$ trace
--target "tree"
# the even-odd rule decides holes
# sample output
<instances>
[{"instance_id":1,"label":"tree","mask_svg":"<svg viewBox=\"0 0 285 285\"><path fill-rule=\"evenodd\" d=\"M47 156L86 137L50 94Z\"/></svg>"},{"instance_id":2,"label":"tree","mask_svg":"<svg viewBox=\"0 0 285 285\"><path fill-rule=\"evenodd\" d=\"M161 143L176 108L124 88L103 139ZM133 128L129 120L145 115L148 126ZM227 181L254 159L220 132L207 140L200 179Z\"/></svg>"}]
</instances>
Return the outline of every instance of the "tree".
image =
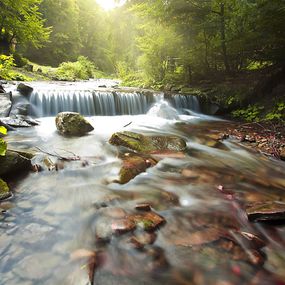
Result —
<instances>
[{"instance_id":1,"label":"tree","mask_svg":"<svg viewBox=\"0 0 285 285\"><path fill-rule=\"evenodd\" d=\"M44 27L44 21L40 12L39 11L39 5L41 0L1 0L0 5L0 52L5 53L10 53L15 47L15 43L25 45L29 43L37 48L41 47L43 43L47 42L50 32L50 28Z\"/></svg>"}]
</instances>

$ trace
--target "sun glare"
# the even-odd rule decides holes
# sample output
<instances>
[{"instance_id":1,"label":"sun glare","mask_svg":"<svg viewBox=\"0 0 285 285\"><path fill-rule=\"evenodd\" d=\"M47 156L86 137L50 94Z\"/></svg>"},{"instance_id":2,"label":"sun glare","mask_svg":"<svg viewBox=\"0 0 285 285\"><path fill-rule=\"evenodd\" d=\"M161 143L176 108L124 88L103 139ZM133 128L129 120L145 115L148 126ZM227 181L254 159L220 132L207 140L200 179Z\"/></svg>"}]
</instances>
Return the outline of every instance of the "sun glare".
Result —
<instances>
[{"instance_id":1,"label":"sun glare","mask_svg":"<svg viewBox=\"0 0 285 285\"><path fill-rule=\"evenodd\" d=\"M116 0L96 0L99 5L105 10L108 11L120 6L124 5L126 1L127 0L114 1Z\"/></svg>"}]
</instances>

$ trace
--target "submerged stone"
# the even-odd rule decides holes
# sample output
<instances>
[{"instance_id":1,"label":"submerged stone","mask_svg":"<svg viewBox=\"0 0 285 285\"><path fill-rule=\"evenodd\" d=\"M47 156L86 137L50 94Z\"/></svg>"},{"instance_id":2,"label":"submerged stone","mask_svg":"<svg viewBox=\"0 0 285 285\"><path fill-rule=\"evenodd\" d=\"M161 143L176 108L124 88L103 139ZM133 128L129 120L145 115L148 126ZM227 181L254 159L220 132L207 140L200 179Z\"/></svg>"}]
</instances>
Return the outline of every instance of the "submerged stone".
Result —
<instances>
[{"instance_id":1,"label":"submerged stone","mask_svg":"<svg viewBox=\"0 0 285 285\"><path fill-rule=\"evenodd\" d=\"M266 202L262 203L258 203L251 205L247 207L246 212L250 221L258 222L267 221L285 221L285 205L284 203L276 202Z\"/></svg>"},{"instance_id":2,"label":"submerged stone","mask_svg":"<svg viewBox=\"0 0 285 285\"><path fill-rule=\"evenodd\" d=\"M156 165L157 162L153 159L149 158L149 159L143 157L137 156L133 156L131 157L127 157L123 159L123 164L119 174L119 182L122 184L128 183L130 180L134 178L141 173L145 172L147 168Z\"/></svg>"},{"instance_id":3,"label":"submerged stone","mask_svg":"<svg viewBox=\"0 0 285 285\"><path fill-rule=\"evenodd\" d=\"M62 135L79 136L81 136L95 129L93 127L82 115L78 114L80 113L70 112L63 112L58 114L55 120L57 129Z\"/></svg>"},{"instance_id":4,"label":"submerged stone","mask_svg":"<svg viewBox=\"0 0 285 285\"><path fill-rule=\"evenodd\" d=\"M145 212L145 213L133 215L129 217L136 225L137 227L147 231L151 231L156 230L159 226L163 225L166 221L164 218L157 214L153 212Z\"/></svg>"},{"instance_id":5,"label":"submerged stone","mask_svg":"<svg viewBox=\"0 0 285 285\"><path fill-rule=\"evenodd\" d=\"M2 177L14 173L19 174L19 172L29 171L31 168L31 161L25 157L15 152L11 151L8 150L5 156L0 156L0 176Z\"/></svg>"},{"instance_id":6,"label":"submerged stone","mask_svg":"<svg viewBox=\"0 0 285 285\"><path fill-rule=\"evenodd\" d=\"M113 145L126 147L135 151L142 153L155 153L161 151L184 151L186 148L186 143L183 139L176 136L145 136L141 134L132 132L126 132L120 132L113 134L109 141Z\"/></svg>"},{"instance_id":7,"label":"submerged stone","mask_svg":"<svg viewBox=\"0 0 285 285\"><path fill-rule=\"evenodd\" d=\"M9 188L6 182L1 179L0 180L0 201L6 199L10 197L11 195Z\"/></svg>"}]
</instances>

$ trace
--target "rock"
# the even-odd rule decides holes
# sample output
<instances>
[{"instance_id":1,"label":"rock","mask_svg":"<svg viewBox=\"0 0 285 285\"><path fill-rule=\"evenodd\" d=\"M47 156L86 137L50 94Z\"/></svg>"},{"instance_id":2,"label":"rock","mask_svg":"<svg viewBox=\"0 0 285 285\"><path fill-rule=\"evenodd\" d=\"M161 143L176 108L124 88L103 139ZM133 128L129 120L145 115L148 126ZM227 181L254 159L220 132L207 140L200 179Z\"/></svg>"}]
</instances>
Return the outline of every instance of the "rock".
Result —
<instances>
[{"instance_id":1,"label":"rock","mask_svg":"<svg viewBox=\"0 0 285 285\"><path fill-rule=\"evenodd\" d=\"M136 203L135 209L141 211L151 211L151 207L150 204L146 203L138 203L137 205Z\"/></svg>"},{"instance_id":2,"label":"rock","mask_svg":"<svg viewBox=\"0 0 285 285\"><path fill-rule=\"evenodd\" d=\"M4 125L8 126L12 128L23 128L35 126L40 124L35 120L31 118L21 115L14 115L13 117L1 118L0 117L0 122Z\"/></svg>"},{"instance_id":3,"label":"rock","mask_svg":"<svg viewBox=\"0 0 285 285\"><path fill-rule=\"evenodd\" d=\"M131 220L135 223L137 227L142 229L146 231L151 231L155 230L166 222L164 218L157 214L153 212L144 212L146 213L132 215L128 218Z\"/></svg>"},{"instance_id":4,"label":"rock","mask_svg":"<svg viewBox=\"0 0 285 285\"><path fill-rule=\"evenodd\" d=\"M78 114L80 113L70 112L63 112L58 114L55 120L56 122L56 126L58 130L62 135L81 136L95 129L93 127L82 115Z\"/></svg>"},{"instance_id":5,"label":"rock","mask_svg":"<svg viewBox=\"0 0 285 285\"><path fill-rule=\"evenodd\" d=\"M169 235L168 239L167 237L167 242L174 245L179 246L190 247L210 243L220 239L221 237L225 236L225 233L220 229L212 227L208 227L210 228L205 228L192 232L182 231L177 234L173 235Z\"/></svg>"},{"instance_id":6,"label":"rock","mask_svg":"<svg viewBox=\"0 0 285 285\"><path fill-rule=\"evenodd\" d=\"M124 219L115 219L112 221L111 228L113 233L116 234L121 234L129 232L135 229L135 223L130 219L126 218Z\"/></svg>"},{"instance_id":7,"label":"rock","mask_svg":"<svg viewBox=\"0 0 285 285\"><path fill-rule=\"evenodd\" d=\"M5 117L9 116L9 114L11 110L12 106L12 102L11 100L12 94L10 93L1 93L0 96L0 117Z\"/></svg>"},{"instance_id":8,"label":"rock","mask_svg":"<svg viewBox=\"0 0 285 285\"><path fill-rule=\"evenodd\" d=\"M153 244L156 240L157 236L156 233L152 232L138 232L140 233L136 233L135 236L132 237L132 240L134 240L139 243L143 245L143 246L148 245L149 245Z\"/></svg>"},{"instance_id":9,"label":"rock","mask_svg":"<svg viewBox=\"0 0 285 285\"><path fill-rule=\"evenodd\" d=\"M122 184L128 183L130 180L134 178L141 173L146 171L146 169L152 166L156 165L157 162L153 159L149 158L149 159L138 156L133 156L131 157L127 157L123 159L123 165L120 171L119 176L119 182Z\"/></svg>"},{"instance_id":10,"label":"rock","mask_svg":"<svg viewBox=\"0 0 285 285\"><path fill-rule=\"evenodd\" d=\"M10 197L11 195L9 188L6 182L1 179L0 180L0 201L6 199Z\"/></svg>"},{"instance_id":11,"label":"rock","mask_svg":"<svg viewBox=\"0 0 285 285\"><path fill-rule=\"evenodd\" d=\"M285 161L285 148L283 148L280 152L280 159Z\"/></svg>"},{"instance_id":12,"label":"rock","mask_svg":"<svg viewBox=\"0 0 285 285\"><path fill-rule=\"evenodd\" d=\"M254 203L253 205L247 206L246 212L250 221L258 222L271 221L284 221L285 219L285 205L284 203L276 202L265 202L263 203Z\"/></svg>"},{"instance_id":13,"label":"rock","mask_svg":"<svg viewBox=\"0 0 285 285\"><path fill-rule=\"evenodd\" d=\"M120 132L113 134L109 141L113 145L126 147L135 151L142 153L154 153L162 151L175 151L177 152L186 150L186 143L183 139L176 136L145 136L141 134L125 131L127 132Z\"/></svg>"},{"instance_id":14,"label":"rock","mask_svg":"<svg viewBox=\"0 0 285 285\"><path fill-rule=\"evenodd\" d=\"M6 155L2 157L1 155L0 160L0 177L6 176L10 174L17 173L17 174L21 171L29 171L31 168L31 161L28 159L15 152L7 150Z\"/></svg>"},{"instance_id":15,"label":"rock","mask_svg":"<svg viewBox=\"0 0 285 285\"><path fill-rule=\"evenodd\" d=\"M5 91L2 85L0 85L0 93L5 93Z\"/></svg>"},{"instance_id":16,"label":"rock","mask_svg":"<svg viewBox=\"0 0 285 285\"><path fill-rule=\"evenodd\" d=\"M25 158L30 159L34 158L36 154L35 151L25 150L16 150L11 148L7 149L12 152L16 153L24 157Z\"/></svg>"},{"instance_id":17,"label":"rock","mask_svg":"<svg viewBox=\"0 0 285 285\"><path fill-rule=\"evenodd\" d=\"M18 90L22 95L27 96L28 96L33 92L33 88L30 86L23 83L19 83L21 84L18 84L17 88L17 92Z\"/></svg>"}]
</instances>

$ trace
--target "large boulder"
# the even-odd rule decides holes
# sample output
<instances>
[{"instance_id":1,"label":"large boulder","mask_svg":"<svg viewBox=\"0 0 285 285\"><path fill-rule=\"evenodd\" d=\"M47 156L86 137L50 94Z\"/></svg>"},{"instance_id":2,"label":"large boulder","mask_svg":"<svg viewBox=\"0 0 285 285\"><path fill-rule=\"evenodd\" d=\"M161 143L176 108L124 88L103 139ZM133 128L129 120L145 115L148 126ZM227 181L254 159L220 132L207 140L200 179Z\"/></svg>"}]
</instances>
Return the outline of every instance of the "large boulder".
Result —
<instances>
[{"instance_id":1,"label":"large boulder","mask_svg":"<svg viewBox=\"0 0 285 285\"><path fill-rule=\"evenodd\" d=\"M79 136L81 136L95 129L93 127L82 115L78 114L80 113L70 112L63 112L58 114L55 120L57 129L62 135Z\"/></svg>"},{"instance_id":2,"label":"large boulder","mask_svg":"<svg viewBox=\"0 0 285 285\"><path fill-rule=\"evenodd\" d=\"M28 85L23 83L19 83L17 87L17 91L19 91L22 95L27 96L28 96L33 92L33 88L32 87Z\"/></svg>"},{"instance_id":3,"label":"large boulder","mask_svg":"<svg viewBox=\"0 0 285 285\"><path fill-rule=\"evenodd\" d=\"M31 169L31 161L23 156L15 152L11 151L8 150L5 156L0 156L0 177L4 177L6 176L14 173L19 174L19 172L23 172L28 171Z\"/></svg>"},{"instance_id":4,"label":"large boulder","mask_svg":"<svg viewBox=\"0 0 285 285\"><path fill-rule=\"evenodd\" d=\"M0 201L8 198L11 196L11 193L8 186L6 182L1 179L0 180Z\"/></svg>"},{"instance_id":5,"label":"large boulder","mask_svg":"<svg viewBox=\"0 0 285 285\"><path fill-rule=\"evenodd\" d=\"M12 104L11 97L12 97L11 93L1 93L0 96L0 117L5 117L9 116L9 114L11 110Z\"/></svg>"},{"instance_id":6,"label":"large boulder","mask_svg":"<svg viewBox=\"0 0 285 285\"><path fill-rule=\"evenodd\" d=\"M142 153L157 153L161 152L170 151L177 152L186 150L186 142L182 138L175 136L145 136L141 134L130 132L124 131L126 132L120 132L113 134L109 141L113 145L126 147L132 150Z\"/></svg>"}]
</instances>

